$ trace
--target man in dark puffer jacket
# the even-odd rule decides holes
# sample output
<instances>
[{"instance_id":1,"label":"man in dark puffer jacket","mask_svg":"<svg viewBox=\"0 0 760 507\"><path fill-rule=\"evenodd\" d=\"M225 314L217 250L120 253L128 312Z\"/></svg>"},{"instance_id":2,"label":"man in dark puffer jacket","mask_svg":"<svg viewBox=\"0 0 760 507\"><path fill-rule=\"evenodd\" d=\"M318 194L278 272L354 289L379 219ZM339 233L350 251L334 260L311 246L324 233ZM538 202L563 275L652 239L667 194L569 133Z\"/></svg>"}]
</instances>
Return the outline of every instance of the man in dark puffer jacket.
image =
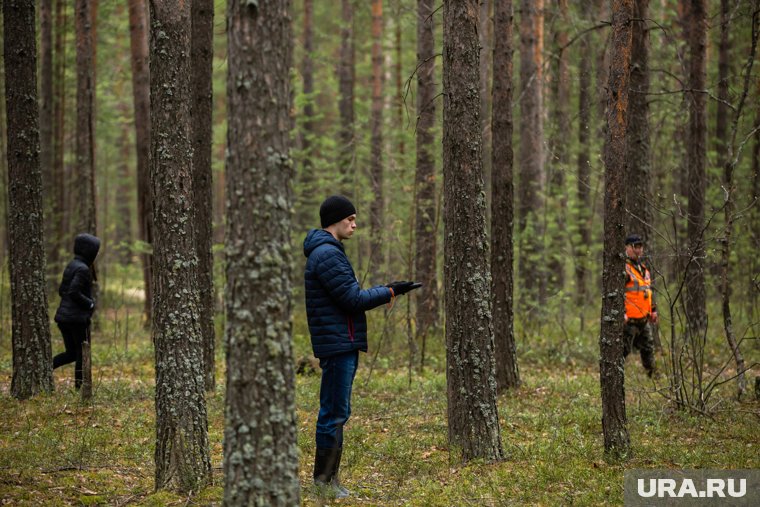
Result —
<instances>
[{"instance_id":1,"label":"man in dark puffer jacket","mask_svg":"<svg viewBox=\"0 0 760 507\"><path fill-rule=\"evenodd\" d=\"M350 401L353 382L358 365L358 352L368 350L366 311L392 301L394 297L404 294L420 285L404 281L362 290L344 250L342 241L350 239L356 228L356 211L352 203L344 196L330 196L320 206L321 229L311 229L304 240L304 255L308 258L305 269L305 294L308 323L314 355L319 359L322 372L320 391L320 408L316 428L316 452L314 472L315 484L328 487L337 498L347 497L349 492L339 484L338 478L343 442L343 427L351 413Z\"/></svg>"},{"instance_id":2,"label":"man in dark puffer jacket","mask_svg":"<svg viewBox=\"0 0 760 507\"><path fill-rule=\"evenodd\" d=\"M66 351L55 356L53 362L54 369L75 361L75 388L80 389L82 382L82 343L88 338L90 321L95 305L92 295L92 285L94 277L94 270L92 266L100 248L100 240L95 236L88 234L80 234L75 237L74 248L75 258L70 261L64 271L59 291L61 302L55 315L55 321L58 325L64 341Z\"/></svg>"}]
</instances>

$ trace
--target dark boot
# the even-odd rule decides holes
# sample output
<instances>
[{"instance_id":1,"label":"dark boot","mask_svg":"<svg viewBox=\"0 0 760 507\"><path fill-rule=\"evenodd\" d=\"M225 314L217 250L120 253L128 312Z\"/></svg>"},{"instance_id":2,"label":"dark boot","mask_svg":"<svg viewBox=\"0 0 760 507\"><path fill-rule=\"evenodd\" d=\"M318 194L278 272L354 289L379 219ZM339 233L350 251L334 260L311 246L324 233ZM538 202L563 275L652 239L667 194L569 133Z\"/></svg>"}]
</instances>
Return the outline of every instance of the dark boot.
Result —
<instances>
[{"instance_id":1,"label":"dark boot","mask_svg":"<svg viewBox=\"0 0 760 507\"><path fill-rule=\"evenodd\" d=\"M342 454L342 448L338 448L335 462L333 472L334 472L332 482L333 485L346 497L350 495L350 491L345 488L340 482L339 473L340 465Z\"/></svg>"},{"instance_id":2,"label":"dark boot","mask_svg":"<svg viewBox=\"0 0 760 507\"><path fill-rule=\"evenodd\" d=\"M336 470L339 465L340 455L343 450L339 448L325 449L317 448L315 458L314 474L313 474L315 485L326 490L324 492L336 498L344 498L348 496L348 491L341 487L335 482Z\"/></svg>"}]
</instances>

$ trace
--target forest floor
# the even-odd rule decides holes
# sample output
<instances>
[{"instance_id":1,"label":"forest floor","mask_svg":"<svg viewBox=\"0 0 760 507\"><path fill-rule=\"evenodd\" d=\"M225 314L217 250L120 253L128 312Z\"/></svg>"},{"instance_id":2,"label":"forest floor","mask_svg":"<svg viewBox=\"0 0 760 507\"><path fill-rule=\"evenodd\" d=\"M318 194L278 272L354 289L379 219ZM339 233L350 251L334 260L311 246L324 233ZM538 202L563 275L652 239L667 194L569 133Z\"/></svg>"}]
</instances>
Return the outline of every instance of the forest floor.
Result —
<instances>
[{"instance_id":1,"label":"forest floor","mask_svg":"<svg viewBox=\"0 0 760 507\"><path fill-rule=\"evenodd\" d=\"M584 353L570 348L531 349L521 354L522 387L499 396L501 435L507 459L498 463L473 462L463 466L449 451L447 442L445 357L439 345L430 349L430 368L411 376L403 366L393 366L385 349L372 369L373 355L363 355L354 388L352 416L345 430L345 450L341 469L343 482L353 493L349 499L329 502L335 505L485 506L494 505L623 505L624 471L634 469L760 469L760 404L752 394L740 403L731 399L732 388L714 394L709 415L675 409L661 394L667 379L650 380L644 375L638 357L629 357L626 368L627 413L633 453L626 461L609 464L603 459L600 391L593 339L589 337ZM107 323L93 333L94 398L84 405L72 385L73 365L55 371L56 393L21 402L9 397L11 375L10 326L0 338L0 505L132 505L153 506L220 505L223 492L222 458L224 381L207 398L214 484L189 499L166 492L154 492L154 390L153 351L147 331L130 331L106 313ZM297 376L297 411L302 505L323 504L311 485L314 449L313 436L318 403L319 375L315 372ZM296 320L296 354L307 353L308 345ZM53 352L61 352L62 342L53 325ZM224 356L218 347L218 378L223 380ZM394 343L387 338L382 347L389 348Z\"/></svg>"}]
</instances>

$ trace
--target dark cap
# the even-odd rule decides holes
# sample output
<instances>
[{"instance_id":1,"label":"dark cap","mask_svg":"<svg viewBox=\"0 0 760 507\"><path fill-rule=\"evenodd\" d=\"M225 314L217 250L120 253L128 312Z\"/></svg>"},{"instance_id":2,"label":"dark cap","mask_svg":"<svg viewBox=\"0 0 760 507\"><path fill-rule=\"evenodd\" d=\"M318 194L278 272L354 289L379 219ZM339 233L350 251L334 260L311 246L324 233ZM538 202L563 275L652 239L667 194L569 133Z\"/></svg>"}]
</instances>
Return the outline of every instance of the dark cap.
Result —
<instances>
[{"instance_id":1,"label":"dark cap","mask_svg":"<svg viewBox=\"0 0 760 507\"><path fill-rule=\"evenodd\" d=\"M634 234L632 234L627 237L625 241L625 245L629 245L644 244L644 242L640 235Z\"/></svg>"},{"instance_id":2,"label":"dark cap","mask_svg":"<svg viewBox=\"0 0 760 507\"><path fill-rule=\"evenodd\" d=\"M327 198L320 206L320 217L322 229L323 228L327 227L344 219L352 215L356 214L356 210L353 204L346 197L339 195L334 195Z\"/></svg>"}]
</instances>

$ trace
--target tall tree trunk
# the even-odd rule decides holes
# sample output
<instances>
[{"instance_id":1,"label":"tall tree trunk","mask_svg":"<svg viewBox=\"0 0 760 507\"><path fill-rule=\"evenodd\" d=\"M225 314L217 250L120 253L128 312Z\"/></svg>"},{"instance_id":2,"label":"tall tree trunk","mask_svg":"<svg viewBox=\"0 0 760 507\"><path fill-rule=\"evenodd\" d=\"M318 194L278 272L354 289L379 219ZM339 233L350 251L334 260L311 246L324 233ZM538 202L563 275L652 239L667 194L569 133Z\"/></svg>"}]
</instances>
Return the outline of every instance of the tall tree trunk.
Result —
<instances>
[{"instance_id":1,"label":"tall tree trunk","mask_svg":"<svg viewBox=\"0 0 760 507\"><path fill-rule=\"evenodd\" d=\"M556 58L553 62L553 73L551 85L553 100L552 116L553 121L549 152L549 159L547 179L548 197L544 210L544 234L549 236L543 242L548 251L545 257L548 261L547 286L553 293L563 292L565 279L564 272L565 246L568 242L565 235L567 200L565 188L565 173L568 169L569 161L569 151L565 135L570 129L569 107L570 103L569 51L566 47L569 39L567 31L569 24L567 0L558 0L559 19L555 21L554 44ZM549 227L549 223L556 223L556 228Z\"/></svg>"},{"instance_id":2,"label":"tall tree trunk","mask_svg":"<svg viewBox=\"0 0 760 507\"><path fill-rule=\"evenodd\" d=\"M117 192L114 242L118 262L123 265L130 264L131 255L129 246L132 242L132 221L131 206L133 182L134 180L130 170L131 150L130 126L128 121L122 120L119 127L122 133L117 141L117 145L120 156L117 164L116 179ZM130 118L130 104L123 99L116 108L121 118ZM124 97L123 85L119 83L118 88L118 97Z\"/></svg>"},{"instance_id":3,"label":"tall tree trunk","mask_svg":"<svg viewBox=\"0 0 760 507\"><path fill-rule=\"evenodd\" d=\"M153 340L155 348L156 386L155 402L156 412L155 489L175 489L182 492L197 491L210 482L211 476L203 368L203 341L200 327L198 266L194 225L192 124L191 3L179 0L156 0L151 3L150 61L151 105L151 156L150 179L153 202L155 230L153 284Z\"/></svg>"},{"instance_id":4,"label":"tall tree trunk","mask_svg":"<svg viewBox=\"0 0 760 507\"><path fill-rule=\"evenodd\" d=\"M628 433L625 404L624 367L625 363L622 324L624 313L624 256L620 253L623 247L625 234L623 227L625 198L623 186L626 172L629 168L626 151L632 48L632 20L635 16L634 0L612 0L612 27L607 112L607 138L605 154L605 200L604 245L602 283L602 301L600 347L600 373L602 408L602 420L605 455L609 458L615 459L628 456L630 449L630 438Z\"/></svg>"},{"instance_id":5,"label":"tall tree trunk","mask_svg":"<svg viewBox=\"0 0 760 507\"><path fill-rule=\"evenodd\" d=\"M51 339L48 317L47 295L45 284L45 257L43 225L42 183L39 154L39 112L37 100L36 36L34 3L26 0L6 0L3 4L4 40L5 96L7 115L7 146L9 207L7 216L12 310L12 344L13 370L10 395L18 399L26 399L41 392L52 392L53 386Z\"/></svg>"},{"instance_id":6,"label":"tall tree trunk","mask_svg":"<svg viewBox=\"0 0 760 507\"><path fill-rule=\"evenodd\" d=\"M76 138L76 189L77 193L75 215L77 233L86 232L97 236L96 218L94 152L94 134L93 130L94 114L94 73L92 0L76 0L75 7L77 80L77 115Z\"/></svg>"},{"instance_id":7,"label":"tall tree trunk","mask_svg":"<svg viewBox=\"0 0 760 507\"><path fill-rule=\"evenodd\" d=\"M690 31L689 45L690 51L688 104L689 108L688 164L689 178L688 221L687 228L690 260L686 271L686 308L689 333L692 339L704 340L707 326L705 277L706 261L705 206L706 182L706 16L704 0L692 0L689 19Z\"/></svg>"},{"instance_id":8,"label":"tall tree trunk","mask_svg":"<svg viewBox=\"0 0 760 507\"><path fill-rule=\"evenodd\" d=\"M137 189L139 233L140 240L150 246L153 242L153 218L149 176L150 134L150 81L148 35L148 8L146 0L128 0L130 35L132 79L134 104L135 142L137 165ZM152 318L152 252L141 253L145 298L144 312L146 325L150 325Z\"/></svg>"},{"instance_id":9,"label":"tall tree trunk","mask_svg":"<svg viewBox=\"0 0 760 507\"><path fill-rule=\"evenodd\" d=\"M383 19L382 0L372 0L371 4L372 18L372 79L371 128L371 145L370 176L373 199L370 206L371 245L370 270L372 278L376 282L384 278L384 268L385 250L383 242L384 216L384 208L383 141L383 110L384 106L383 87L383 57L382 50L383 28Z\"/></svg>"},{"instance_id":10,"label":"tall tree trunk","mask_svg":"<svg viewBox=\"0 0 760 507\"><path fill-rule=\"evenodd\" d=\"M579 129L578 136L579 148L577 162L577 225L578 229L577 248L575 254L575 267L576 289L580 301L588 301L588 276L589 247L591 243L591 221L593 214L591 207L591 165L590 142L591 116L592 99L591 94L591 60L588 56L592 50L592 45L588 37L582 37L579 41L579 66L578 75L579 91L578 107ZM582 20L588 22L591 18L591 5L587 2L581 2ZM584 312L580 311L582 331L585 326Z\"/></svg>"},{"instance_id":11,"label":"tall tree trunk","mask_svg":"<svg viewBox=\"0 0 760 507\"><path fill-rule=\"evenodd\" d=\"M303 0L303 54L301 70L303 81L303 93L305 100L303 108L301 133L300 139L303 156L303 166L298 174L301 191L298 196L298 209L296 226L299 232L305 233L313 224L314 211L317 207L317 201L320 197L315 190L315 180L311 160L313 155L311 144L316 134L314 122L314 67L312 54L314 50L313 35L313 0Z\"/></svg>"},{"instance_id":12,"label":"tall tree trunk","mask_svg":"<svg viewBox=\"0 0 760 507\"><path fill-rule=\"evenodd\" d=\"M339 93L339 112L341 121L339 130L340 150L340 161L341 179L338 187L341 193L349 196L353 196L352 176L355 169L354 85L355 81L355 55L353 31L353 11L352 0L341 0L341 18L342 22L341 33L340 60L338 67Z\"/></svg>"},{"instance_id":13,"label":"tall tree trunk","mask_svg":"<svg viewBox=\"0 0 760 507\"><path fill-rule=\"evenodd\" d=\"M642 236L647 246L646 264L652 274L653 284L658 270L653 261L658 257L653 226L652 197L651 183L653 179L650 157L649 123L648 119L649 109L647 97L649 90L648 51L648 32L645 21L648 17L648 8L649 0L634 0L635 20L633 23L630 84L629 97L629 119L627 145L627 158L629 162L629 168L625 176L626 228L627 234L636 233ZM652 333L656 348L661 350L658 328L652 324Z\"/></svg>"},{"instance_id":14,"label":"tall tree trunk","mask_svg":"<svg viewBox=\"0 0 760 507\"><path fill-rule=\"evenodd\" d=\"M480 48L479 80L480 86L480 124L483 146L482 150L483 158L483 171L484 187L486 195L486 210L487 224L490 212L491 196L492 189L491 174L492 159L491 155L492 149L491 119L492 97L492 77L494 34L492 15L494 0L479 0L479 28L478 32Z\"/></svg>"},{"instance_id":15,"label":"tall tree trunk","mask_svg":"<svg viewBox=\"0 0 760 507\"><path fill-rule=\"evenodd\" d=\"M513 122L511 108L512 99L513 51L513 8L511 0L496 0L494 4L494 33L498 34L494 41L493 62L494 67L492 132L493 136L492 169L491 258L493 319L497 391L518 387L520 383L514 334L513 281L514 250L513 245L514 194L513 181L513 149L512 144Z\"/></svg>"},{"instance_id":16,"label":"tall tree trunk","mask_svg":"<svg viewBox=\"0 0 760 507\"><path fill-rule=\"evenodd\" d=\"M727 128L729 109L729 74L730 58L729 53L731 49L729 36L730 20L730 4L729 0L720 0L720 37L718 53L718 97L716 115L715 140L715 150L717 154L717 162L720 167L726 167L728 132Z\"/></svg>"},{"instance_id":17,"label":"tall tree trunk","mask_svg":"<svg viewBox=\"0 0 760 507\"><path fill-rule=\"evenodd\" d=\"M482 173L479 89L472 87L479 80L478 18L477 0L444 0L443 65L444 106L443 145L444 181L444 273L446 324L449 441L453 451L460 454L463 461L474 459L498 460L503 458L496 402L496 392L493 331L491 318L490 281Z\"/></svg>"},{"instance_id":18,"label":"tall tree trunk","mask_svg":"<svg viewBox=\"0 0 760 507\"><path fill-rule=\"evenodd\" d=\"M65 225L65 182L64 157L66 147L64 122L66 109L66 49L68 45L66 39L68 21L66 0L56 0L55 55L55 86L53 148L54 157L52 162L53 196L52 215L46 219L54 224L52 237L48 238L48 242L53 242L52 256L50 260L54 267L61 269L61 253L64 249L63 244L67 236Z\"/></svg>"},{"instance_id":19,"label":"tall tree trunk","mask_svg":"<svg viewBox=\"0 0 760 507\"><path fill-rule=\"evenodd\" d=\"M543 79L543 0L521 0L520 41L520 77L522 98L520 102L520 138L519 161L520 174L518 190L518 224L520 235L520 254L519 271L522 282L522 290L520 300L523 304L531 306L542 302L545 297L545 280L542 256L542 223L538 217L542 207L542 196L544 172L543 125L543 101L542 97Z\"/></svg>"},{"instance_id":20,"label":"tall tree trunk","mask_svg":"<svg viewBox=\"0 0 760 507\"><path fill-rule=\"evenodd\" d=\"M760 250L760 129L755 131L751 157L752 184L751 191L751 202L753 206L751 225L751 235L750 237L751 245L754 251ZM760 309L757 304L760 293L760 261L757 255L751 257L751 264L754 268L750 271L755 274L749 279L749 292L750 296L748 297L750 321L756 321L760 314ZM760 125L760 108L758 108L754 122L755 126ZM757 94L760 95L760 79L757 80Z\"/></svg>"},{"instance_id":21,"label":"tall tree trunk","mask_svg":"<svg viewBox=\"0 0 760 507\"><path fill-rule=\"evenodd\" d=\"M417 0L417 111L416 134L416 172L415 177L416 195L415 236L416 244L415 267L415 279L423 284L423 289L413 293L416 300L417 334L421 341L420 367L424 367L427 336L431 329L436 326L438 320L439 306L437 290L437 280L436 257L437 251L436 202L435 139L434 128L436 119L435 96L435 35L434 0Z\"/></svg>"},{"instance_id":22,"label":"tall tree trunk","mask_svg":"<svg viewBox=\"0 0 760 507\"><path fill-rule=\"evenodd\" d=\"M55 221L51 219L54 206L54 196L55 192L53 172L54 145L53 140L54 111L53 106L53 83L54 79L53 52L53 7L52 0L40 0L40 92L40 161L43 186L43 210L47 218L44 223L46 243L47 259L53 261L56 248L55 233ZM57 275L57 262L48 262L48 267L53 269Z\"/></svg>"},{"instance_id":23,"label":"tall tree trunk","mask_svg":"<svg viewBox=\"0 0 760 507\"><path fill-rule=\"evenodd\" d=\"M224 454L225 482L225 505L236 506L263 505L286 506L299 505L298 453L295 408L295 380L292 348L290 220L292 167L289 151L291 90L289 72L293 55L288 0L260 0L258 11L240 2L228 3L228 69L227 92L229 104L227 175L227 284L225 300L228 318L225 333L227 348L227 377ZM251 86L238 86L241 75Z\"/></svg>"},{"instance_id":24,"label":"tall tree trunk","mask_svg":"<svg viewBox=\"0 0 760 507\"><path fill-rule=\"evenodd\" d=\"M398 154L403 158L406 148L404 134L404 108L403 85L403 68L402 25L403 21L402 0L396 0L395 27L395 60L394 64L395 70L395 79L396 89L394 105L395 105L397 137L398 141Z\"/></svg>"},{"instance_id":25,"label":"tall tree trunk","mask_svg":"<svg viewBox=\"0 0 760 507\"><path fill-rule=\"evenodd\" d=\"M192 0L192 35L191 39L193 92L192 117L193 181L193 198L196 238L195 242L199 273L199 297L200 326L203 345L204 382L207 391L213 391L215 387L215 340L214 319L215 307L212 252L213 236L212 168L211 163L212 137L212 71L213 49L213 25L214 9L213 0Z\"/></svg>"}]
</instances>

